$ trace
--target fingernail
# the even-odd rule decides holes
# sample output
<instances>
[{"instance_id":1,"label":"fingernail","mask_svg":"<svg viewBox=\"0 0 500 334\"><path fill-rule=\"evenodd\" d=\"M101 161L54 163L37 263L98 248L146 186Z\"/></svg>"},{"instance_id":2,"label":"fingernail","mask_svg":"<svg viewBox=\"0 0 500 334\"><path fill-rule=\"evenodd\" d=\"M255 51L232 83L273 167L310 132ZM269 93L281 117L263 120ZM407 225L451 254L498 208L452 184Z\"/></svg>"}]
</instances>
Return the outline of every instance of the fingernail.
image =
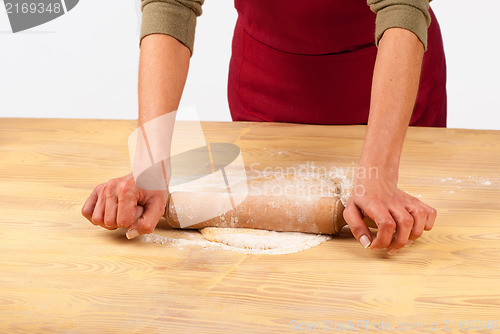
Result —
<instances>
[{"instance_id":1,"label":"fingernail","mask_svg":"<svg viewBox=\"0 0 500 334\"><path fill-rule=\"evenodd\" d=\"M359 240L361 244L364 248L367 248L371 243L371 241L369 239L367 235L362 235Z\"/></svg>"},{"instance_id":2,"label":"fingernail","mask_svg":"<svg viewBox=\"0 0 500 334\"><path fill-rule=\"evenodd\" d=\"M397 251L397 249L392 248L388 248L387 251L389 255L394 255Z\"/></svg>"},{"instance_id":3,"label":"fingernail","mask_svg":"<svg viewBox=\"0 0 500 334\"><path fill-rule=\"evenodd\" d=\"M139 232L135 229L133 229L128 231L127 230L126 236L128 239L132 239L138 236L139 236Z\"/></svg>"},{"instance_id":4,"label":"fingernail","mask_svg":"<svg viewBox=\"0 0 500 334\"><path fill-rule=\"evenodd\" d=\"M409 239L406 245L407 246L411 245L414 241L414 240Z\"/></svg>"}]
</instances>

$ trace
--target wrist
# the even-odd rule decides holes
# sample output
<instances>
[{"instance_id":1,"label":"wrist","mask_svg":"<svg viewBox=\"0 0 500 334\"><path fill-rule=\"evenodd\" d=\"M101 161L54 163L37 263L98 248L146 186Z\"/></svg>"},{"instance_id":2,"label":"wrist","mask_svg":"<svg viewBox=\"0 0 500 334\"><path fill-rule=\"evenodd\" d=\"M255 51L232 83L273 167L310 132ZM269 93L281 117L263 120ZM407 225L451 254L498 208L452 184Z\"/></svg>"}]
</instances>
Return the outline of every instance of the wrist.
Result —
<instances>
[{"instance_id":1,"label":"wrist","mask_svg":"<svg viewBox=\"0 0 500 334\"><path fill-rule=\"evenodd\" d=\"M383 180L388 181L396 185L398 181L399 167L399 161L395 162L387 161L381 161L378 159L371 159L363 156L358 165L356 170L355 177L357 183L360 179Z\"/></svg>"},{"instance_id":2,"label":"wrist","mask_svg":"<svg viewBox=\"0 0 500 334\"><path fill-rule=\"evenodd\" d=\"M404 135L398 136L390 135L389 131L381 134L377 133L371 129L373 131L368 131L363 147L359 163L358 164L359 173L363 174L364 172L369 173L371 171L376 174L378 178L385 178L391 180L397 180L399 169L399 165L404 137Z\"/></svg>"}]
</instances>

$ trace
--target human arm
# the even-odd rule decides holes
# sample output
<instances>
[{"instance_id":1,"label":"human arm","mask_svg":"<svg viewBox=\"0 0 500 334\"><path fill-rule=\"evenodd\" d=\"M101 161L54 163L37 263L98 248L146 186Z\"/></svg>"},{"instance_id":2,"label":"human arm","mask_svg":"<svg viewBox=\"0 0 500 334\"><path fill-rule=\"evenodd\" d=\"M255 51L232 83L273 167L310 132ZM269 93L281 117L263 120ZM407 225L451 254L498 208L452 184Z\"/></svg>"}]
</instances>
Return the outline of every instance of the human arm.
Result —
<instances>
[{"instance_id":1,"label":"human arm","mask_svg":"<svg viewBox=\"0 0 500 334\"><path fill-rule=\"evenodd\" d=\"M370 112L365 140L354 183L354 191L347 204L344 215L356 238L366 245L366 238L360 239L365 234L368 238L372 249L386 248L391 255L410 241L417 239L424 230L431 230L436 216L436 210L397 188L399 163L405 135L413 109L418 89L424 46L420 39L409 30L400 28L390 28L385 31L379 43L373 78ZM369 230L362 220L363 214L368 215L378 224L377 237L373 241ZM363 175L362 171L368 172Z\"/></svg>"},{"instance_id":2,"label":"human arm","mask_svg":"<svg viewBox=\"0 0 500 334\"><path fill-rule=\"evenodd\" d=\"M177 110L184 86L186 80L192 48L191 40L180 41L170 35L178 36L175 31L170 32L169 24L160 24L160 28L154 30L157 25L150 22L156 20L155 16L165 14L168 10L153 10L149 9L143 17L139 71L139 108L138 127L166 113ZM167 197L167 191L142 189L137 186L132 173L122 177L116 178L96 186L84 205L82 209L82 215L95 225L101 226L108 229L127 228L127 237L131 239L141 234L151 233L164 213ZM143 1L143 8L153 7L159 5L152 1ZM145 2L150 3L149 7L144 7ZM137 214L144 208L142 216ZM173 127L173 122L167 126ZM164 130L169 133L169 128Z\"/></svg>"}]
</instances>

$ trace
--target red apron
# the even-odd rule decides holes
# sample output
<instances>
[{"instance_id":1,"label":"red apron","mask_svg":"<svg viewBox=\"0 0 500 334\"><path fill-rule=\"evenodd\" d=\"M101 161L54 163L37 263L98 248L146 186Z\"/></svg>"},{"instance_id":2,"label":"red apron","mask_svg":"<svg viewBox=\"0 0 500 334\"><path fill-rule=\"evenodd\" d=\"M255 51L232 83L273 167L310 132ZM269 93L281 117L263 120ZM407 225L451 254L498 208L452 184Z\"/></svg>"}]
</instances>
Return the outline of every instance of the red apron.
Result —
<instances>
[{"instance_id":1,"label":"red apron","mask_svg":"<svg viewBox=\"0 0 500 334\"><path fill-rule=\"evenodd\" d=\"M234 0L239 15L234 32L228 82L228 98L232 119L236 121L264 121L321 124L366 124L368 119L372 78L377 49L374 44L375 16L364 0L272 0ZM432 22L428 32L428 49L425 53L418 95L410 125L446 127L446 66L439 24L431 10Z\"/></svg>"}]
</instances>

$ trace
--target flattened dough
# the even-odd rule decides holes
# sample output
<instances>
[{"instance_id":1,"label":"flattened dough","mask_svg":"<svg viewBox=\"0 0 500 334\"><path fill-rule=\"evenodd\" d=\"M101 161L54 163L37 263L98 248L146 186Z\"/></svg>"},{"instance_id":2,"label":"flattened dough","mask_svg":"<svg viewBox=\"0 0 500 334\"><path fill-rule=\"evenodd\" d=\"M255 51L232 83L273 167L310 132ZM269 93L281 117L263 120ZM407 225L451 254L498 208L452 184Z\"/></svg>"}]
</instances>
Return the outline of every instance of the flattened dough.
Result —
<instances>
[{"instance_id":1,"label":"flattened dough","mask_svg":"<svg viewBox=\"0 0 500 334\"><path fill-rule=\"evenodd\" d=\"M238 228L227 228L207 227L200 230L201 233L206 240L224 244L233 247L250 250L269 250L282 251L286 250L295 252L316 246L330 239L331 236L296 232L280 232L254 229Z\"/></svg>"}]
</instances>

